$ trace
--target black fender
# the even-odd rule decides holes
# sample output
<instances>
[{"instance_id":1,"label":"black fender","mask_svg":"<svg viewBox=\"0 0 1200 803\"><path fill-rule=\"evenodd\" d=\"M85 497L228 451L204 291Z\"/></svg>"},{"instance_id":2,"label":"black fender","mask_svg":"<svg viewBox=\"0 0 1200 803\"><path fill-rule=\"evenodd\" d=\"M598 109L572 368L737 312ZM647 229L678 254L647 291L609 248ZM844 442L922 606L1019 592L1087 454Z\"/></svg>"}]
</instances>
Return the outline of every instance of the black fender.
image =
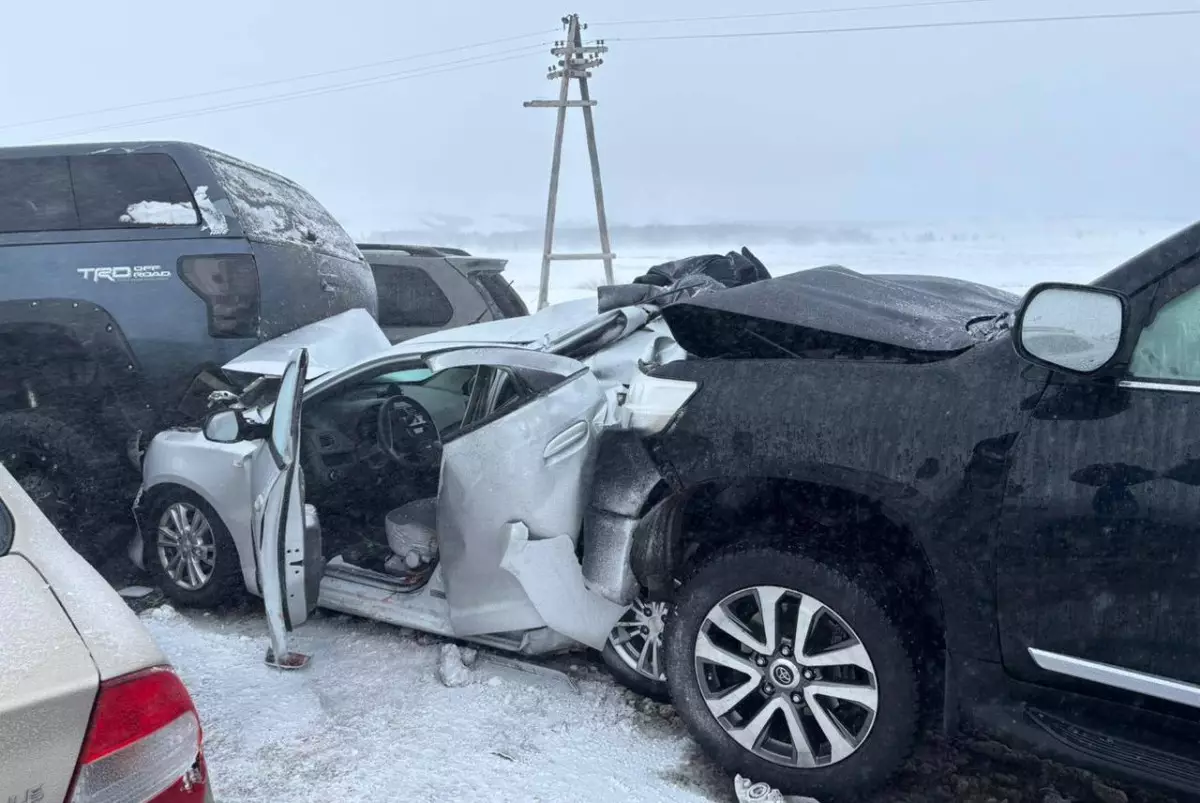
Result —
<instances>
[{"instance_id":1,"label":"black fender","mask_svg":"<svg viewBox=\"0 0 1200 803\"><path fill-rule=\"evenodd\" d=\"M139 362L121 328L105 308L87 301L55 298L0 301L0 343L4 342L5 336L46 340L48 350L55 339L68 341L98 369L93 392L78 402L96 407L88 412L118 415L121 424L131 430L148 429L154 425L154 416L143 392ZM54 359L55 353L46 353L47 358Z\"/></svg>"},{"instance_id":2,"label":"black fender","mask_svg":"<svg viewBox=\"0 0 1200 803\"><path fill-rule=\"evenodd\" d=\"M11 300L0 302L0 335L9 332L49 333L55 331L66 335L81 346L86 353L107 370L110 378L135 375L140 370L135 355L121 329L109 312L101 306L86 301L49 298L39 299Z\"/></svg>"}]
</instances>

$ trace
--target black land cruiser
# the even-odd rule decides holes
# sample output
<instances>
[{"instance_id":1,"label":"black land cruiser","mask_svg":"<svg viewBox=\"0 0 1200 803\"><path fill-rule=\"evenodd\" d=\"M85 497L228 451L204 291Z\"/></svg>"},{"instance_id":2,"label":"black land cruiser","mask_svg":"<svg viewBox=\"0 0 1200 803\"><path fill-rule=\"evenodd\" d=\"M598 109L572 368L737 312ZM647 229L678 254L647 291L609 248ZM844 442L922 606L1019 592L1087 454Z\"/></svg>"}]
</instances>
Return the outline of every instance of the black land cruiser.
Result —
<instances>
[{"instance_id":1,"label":"black land cruiser","mask_svg":"<svg viewBox=\"0 0 1200 803\"><path fill-rule=\"evenodd\" d=\"M694 394L647 448L630 438L619 471L598 471L593 517L632 516L632 572L655 599L673 603L664 636L666 674L673 701L696 740L727 768L784 790L827 799L850 797L891 777L928 724L965 724L1073 764L1191 793L1200 789L1200 226L1196 223L1084 286L1046 284L1018 298L969 283L927 277L862 275L839 268L816 269L690 299L664 308L664 317L689 359L647 369L656 378L694 383Z\"/></svg>"},{"instance_id":2,"label":"black land cruiser","mask_svg":"<svg viewBox=\"0 0 1200 803\"><path fill-rule=\"evenodd\" d=\"M351 308L377 313L373 276L352 239L314 197L287 178L193 143L86 144L0 149L0 350L6 365L0 377L0 457L81 552L95 559L107 545L114 516L126 511L139 478L125 459L131 436L155 430L177 417L202 411L207 391L221 386L216 368L256 343Z\"/></svg>"}]
</instances>

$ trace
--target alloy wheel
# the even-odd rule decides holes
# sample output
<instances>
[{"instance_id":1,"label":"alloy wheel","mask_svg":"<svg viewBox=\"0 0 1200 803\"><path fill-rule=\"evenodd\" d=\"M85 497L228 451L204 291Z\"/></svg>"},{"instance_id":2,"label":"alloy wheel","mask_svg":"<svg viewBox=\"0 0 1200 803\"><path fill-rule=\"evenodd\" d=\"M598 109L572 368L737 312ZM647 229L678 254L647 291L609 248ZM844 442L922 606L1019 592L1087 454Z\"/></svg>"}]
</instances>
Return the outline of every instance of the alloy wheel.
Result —
<instances>
[{"instance_id":1,"label":"alloy wheel","mask_svg":"<svg viewBox=\"0 0 1200 803\"><path fill-rule=\"evenodd\" d=\"M661 602L649 602L639 599L629 609L616 624L610 634L609 641L620 660L636 673L656 682L664 682L666 678L665 667L662 658L662 635L668 604Z\"/></svg>"},{"instance_id":2,"label":"alloy wheel","mask_svg":"<svg viewBox=\"0 0 1200 803\"><path fill-rule=\"evenodd\" d=\"M183 589L193 592L202 588L212 579L216 561L216 548L215 537L208 519L196 506L186 502L174 502L164 511L159 520L157 530L157 555L161 566L171 581Z\"/></svg>"},{"instance_id":3,"label":"alloy wheel","mask_svg":"<svg viewBox=\"0 0 1200 803\"><path fill-rule=\"evenodd\" d=\"M874 723L879 700L874 666L867 651L848 623L817 598L780 586L756 586L731 593L708 611L698 632L694 648L695 671L701 694L711 715L737 744L760 758L782 766L806 768L831 766L851 756L865 742Z\"/></svg>"}]
</instances>

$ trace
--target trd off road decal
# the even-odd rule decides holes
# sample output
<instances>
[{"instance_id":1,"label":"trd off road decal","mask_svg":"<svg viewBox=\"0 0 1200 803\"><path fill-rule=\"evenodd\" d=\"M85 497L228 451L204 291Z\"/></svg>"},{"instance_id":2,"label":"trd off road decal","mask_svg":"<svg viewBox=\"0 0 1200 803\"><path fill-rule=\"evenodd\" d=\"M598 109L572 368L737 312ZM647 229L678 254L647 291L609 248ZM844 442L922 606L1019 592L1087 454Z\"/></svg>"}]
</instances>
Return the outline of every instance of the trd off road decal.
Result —
<instances>
[{"instance_id":1,"label":"trd off road decal","mask_svg":"<svg viewBox=\"0 0 1200 803\"><path fill-rule=\"evenodd\" d=\"M139 265L135 266L118 266L83 268L75 269L87 281L98 282L102 281L117 282L129 282L170 279L173 274L170 270L166 270L160 265Z\"/></svg>"}]
</instances>

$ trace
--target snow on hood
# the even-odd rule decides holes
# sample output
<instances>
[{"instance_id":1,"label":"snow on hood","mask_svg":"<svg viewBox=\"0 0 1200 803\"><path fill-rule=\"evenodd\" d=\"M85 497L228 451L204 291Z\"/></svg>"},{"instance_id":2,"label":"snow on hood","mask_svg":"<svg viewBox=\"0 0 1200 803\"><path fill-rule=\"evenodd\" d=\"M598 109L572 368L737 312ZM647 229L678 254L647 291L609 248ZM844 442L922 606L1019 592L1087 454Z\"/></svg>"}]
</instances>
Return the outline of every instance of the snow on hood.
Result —
<instances>
[{"instance_id":1,"label":"snow on hood","mask_svg":"<svg viewBox=\"0 0 1200 803\"><path fill-rule=\"evenodd\" d=\"M778 357L805 350L851 351L870 345L928 355L946 355L960 352L976 344L983 336L970 330L968 321L1013 311L1020 301L1015 295L983 285L956 279L926 276L864 275L836 265L794 273L715 293L704 294L664 307L663 315L680 346L697 357Z\"/></svg>"},{"instance_id":2,"label":"snow on hood","mask_svg":"<svg viewBox=\"0 0 1200 803\"><path fill-rule=\"evenodd\" d=\"M388 351L391 343L369 313L361 309L354 309L305 326L254 347L224 365L227 371L280 378L294 351L303 347L310 351L306 380L353 365Z\"/></svg>"}]
</instances>

